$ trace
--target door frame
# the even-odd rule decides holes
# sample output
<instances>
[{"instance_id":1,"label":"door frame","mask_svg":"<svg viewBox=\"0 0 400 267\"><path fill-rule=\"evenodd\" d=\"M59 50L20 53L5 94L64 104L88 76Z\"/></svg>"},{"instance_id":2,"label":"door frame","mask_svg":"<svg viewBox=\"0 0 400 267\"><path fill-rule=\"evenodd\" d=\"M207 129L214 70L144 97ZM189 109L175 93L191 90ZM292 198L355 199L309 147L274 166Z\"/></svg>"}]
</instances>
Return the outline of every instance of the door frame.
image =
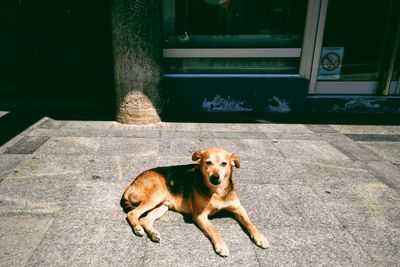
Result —
<instances>
[{"instance_id":1,"label":"door frame","mask_svg":"<svg viewBox=\"0 0 400 267\"><path fill-rule=\"evenodd\" d=\"M330 95L334 94L341 95L375 95L380 85L380 81L318 81L318 75L325 29L326 18L329 6L329 0L309 0L307 13L305 30L302 49L302 54L300 66L300 75L309 80L309 86L308 95ZM400 41L400 17L399 19L395 35L394 47L391 53L392 57L388 71L384 80L382 96L391 96L400 95L400 80L396 81L392 81L392 76L397 58L398 58Z\"/></svg>"}]
</instances>

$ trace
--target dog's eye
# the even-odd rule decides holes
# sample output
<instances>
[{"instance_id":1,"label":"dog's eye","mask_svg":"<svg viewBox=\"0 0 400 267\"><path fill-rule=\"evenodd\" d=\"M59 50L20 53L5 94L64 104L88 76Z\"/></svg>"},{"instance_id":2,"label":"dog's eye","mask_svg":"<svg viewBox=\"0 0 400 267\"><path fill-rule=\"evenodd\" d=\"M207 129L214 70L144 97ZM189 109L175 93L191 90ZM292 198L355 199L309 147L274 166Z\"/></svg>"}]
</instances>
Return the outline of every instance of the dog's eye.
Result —
<instances>
[{"instance_id":1,"label":"dog's eye","mask_svg":"<svg viewBox=\"0 0 400 267\"><path fill-rule=\"evenodd\" d=\"M212 165L212 162L209 160L208 160L204 163L207 163L205 164L209 166Z\"/></svg>"},{"instance_id":2,"label":"dog's eye","mask_svg":"<svg viewBox=\"0 0 400 267\"><path fill-rule=\"evenodd\" d=\"M227 166L227 162L222 162L221 165L222 167L226 167Z\"/></svg>"}]
</instances>

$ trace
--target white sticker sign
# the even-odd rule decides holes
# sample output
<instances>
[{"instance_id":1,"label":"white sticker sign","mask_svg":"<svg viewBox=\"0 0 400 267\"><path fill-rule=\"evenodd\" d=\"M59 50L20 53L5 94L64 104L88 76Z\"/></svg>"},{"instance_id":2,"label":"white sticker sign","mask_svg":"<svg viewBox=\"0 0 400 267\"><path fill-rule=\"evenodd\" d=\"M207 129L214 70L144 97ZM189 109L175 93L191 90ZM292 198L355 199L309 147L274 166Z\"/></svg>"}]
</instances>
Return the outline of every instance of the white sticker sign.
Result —
<instances>
[{"instance_id":1,"label":"white sticker sign","mask_svg":"<svg viewBox=\"0 0 400 267\"><path fill-rule=\"evenodd\" d=\"M336 80L340 79L342 64L344 52L344 47L324 47L321 51L320 63L319 66L318 79L321 80Z\"/></svg>"}]
</instances>

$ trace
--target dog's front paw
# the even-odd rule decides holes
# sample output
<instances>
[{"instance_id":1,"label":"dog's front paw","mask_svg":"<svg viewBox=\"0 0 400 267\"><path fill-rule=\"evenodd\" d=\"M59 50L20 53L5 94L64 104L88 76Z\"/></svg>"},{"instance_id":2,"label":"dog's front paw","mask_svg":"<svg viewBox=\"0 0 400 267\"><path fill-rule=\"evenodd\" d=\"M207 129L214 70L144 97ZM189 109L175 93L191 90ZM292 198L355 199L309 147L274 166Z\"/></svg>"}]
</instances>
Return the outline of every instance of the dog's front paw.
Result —
<instances>
[{"instance_id":1,"label":"dog's front paw","mask_svg":"<svg viewBox=\"0 0 400 267\"><path fill-rule=\"evenodd\" d=\"M258 235L260 236L254 238L254 241L256 245L264 249L267 249L269 247L269 243L267 239L262 235Z\"/></svg>"},{"instance_id":2,"label":"dog's front paw","mask_svg":"<svg viewBox=\"0 0 400 267\"><path fill-rule=\"evenodd\" d=\"M216 253L221 256L223 257L227 257L229 255L229 251L228 248L225 243L222 242L222 243L215 244L214 248Z\"/></svg>"}]
</instances>

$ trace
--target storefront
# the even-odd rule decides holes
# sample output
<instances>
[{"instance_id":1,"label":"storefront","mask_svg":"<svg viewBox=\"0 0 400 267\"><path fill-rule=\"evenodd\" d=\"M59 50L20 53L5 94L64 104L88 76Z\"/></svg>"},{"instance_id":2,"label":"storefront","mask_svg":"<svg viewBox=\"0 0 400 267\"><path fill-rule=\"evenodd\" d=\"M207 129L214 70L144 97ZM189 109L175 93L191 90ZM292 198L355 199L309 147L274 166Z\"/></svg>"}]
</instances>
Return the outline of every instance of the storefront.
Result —
<instances>
[{"instance_id":1,"label":"storefront","mask_svg":"<svg viewBox=\"0 0 400 267\"><path fill-rule=\"evenodd\" d=\"M163 0L163 27L164 33L163 56L163 78L170 111L192 110L217 111L286 112L313 108L320 100L335 99L345 104L351 102L369 108L381 107L380 103L387 102L399 106L400 86L399 78L400 60L400 2L395 0L365 1L359 0ZM346 108L336 104L326 108Z\"/></svg>"},{"instance_id":2,"label":"storefront","mask_svg":"<svg viewBox=\"0 0 400 267\"><path fill-rule=\"evenodd\" d=\"M212 112L248 112L252 113L320 111L394 113L400 113L400 1L396 0L186 0L109 0L95 1L61 0L56 2L47 0L34 2L7 0L0 3L0 106L13 108L13 103L23 109L27 107L49 109L58 108L75 109L78 102L84 108L98 107L116 113L116 120L125 123L148 123L162 121L166 115Z\"/></svg>"}]
</instances>

